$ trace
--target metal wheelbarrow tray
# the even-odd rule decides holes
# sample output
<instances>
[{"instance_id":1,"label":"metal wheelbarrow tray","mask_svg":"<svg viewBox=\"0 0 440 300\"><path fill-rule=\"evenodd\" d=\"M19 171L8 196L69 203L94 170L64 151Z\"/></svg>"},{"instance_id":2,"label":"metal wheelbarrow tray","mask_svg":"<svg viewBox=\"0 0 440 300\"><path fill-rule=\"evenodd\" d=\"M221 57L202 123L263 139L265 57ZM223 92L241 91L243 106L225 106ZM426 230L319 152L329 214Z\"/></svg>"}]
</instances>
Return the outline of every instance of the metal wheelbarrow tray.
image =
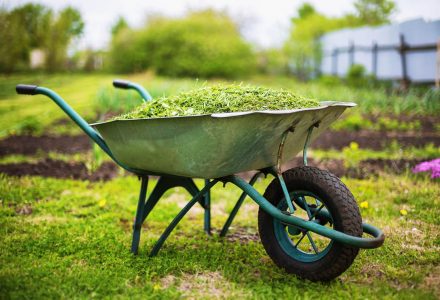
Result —
<instances>
[{"instance_id":1,"label":"metal wheelbarrow tray","mask_svg":"<svg viewBox=\"0 0 440 300\"><path fill-rule=\"evenodd\" d=\"M330 172L307 166L307 148L309 143L341 115L345 109L356 104L343 102L321 102L320 107L294 110L229 113L193 116L107 121L90 125L73 110L58 94L47 88L28 85L16 85L17 93L33 95L42 94L49 97L95 142L121 167L139 176L141 180L141 187L134 226L131 251L137 255L142 224L162 196L168 189L179 186L185 188L193 197L166 229L151 251L150 256L156 255L169 235L186 213L198 202L204 209L204 230L209 235L211 231L210 189L219 182L233 184L243 191L219 235L224 236L247 195L259 205L258 222L260 237L267 253L278 266L301 277L316 281L326 281L337 277L350 266L361 248L375 248L382 245L385 237L380 230L370 225L363 223L354 197L345 185ZM118 88L137 90L144 101L152 100L150 95L141 85L116 79L112 84ZM302 150L304 166L281 172L281 164L291 159ZM275 177L262 195L252 186L261 175ZM160 176L151 194L146 196L149 175ZM257 171L248 183L235 173L252 170ZM200 190L192 178L204 178L205 185ZM361 237L363 233L372 235L368 238Z\"/></svg>"}]
</instances>

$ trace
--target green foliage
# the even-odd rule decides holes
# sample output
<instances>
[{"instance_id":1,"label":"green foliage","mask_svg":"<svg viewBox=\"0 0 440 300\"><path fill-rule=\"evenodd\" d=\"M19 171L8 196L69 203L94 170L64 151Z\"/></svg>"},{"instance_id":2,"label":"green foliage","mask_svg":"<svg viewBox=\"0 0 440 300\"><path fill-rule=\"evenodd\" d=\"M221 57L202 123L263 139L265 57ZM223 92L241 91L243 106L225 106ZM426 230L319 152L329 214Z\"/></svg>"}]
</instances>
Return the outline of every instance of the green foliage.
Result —
<instances>
[{"instance_id":1,"label":"green foliage","mask_svg":"<svg viewBox=\"0 0 440 300\"><path fill-rule=\"evenodd\" d=\"M29 39L27 35L22 34L23 24L16 14L11 14L0 7L0 41L2 41L0 44L0 72L7 73L17 70L25 69L28 63Z\"/></svg>"},{"instance_id":2,"label":"green foliage","mask_svg":"<svg viewBox=\"0 0 440 300\"><path fill-rule=\"evenodd\" d=\"M390 16L397 10L395 2L392 0L357 0L354 4L356 11L356 17L359 23L365 25L379 25L391 22L390 21Z\"/></svg>"},{"instance_id":3,"label":"green foliage","mask_svg":"<svg viewBox=\"0 0 440 300\"><path fill-rule=\"evenodd\" d=\"M308 3L303 3L299 9L298 8L298 13L299 19L304 19L309 16L315 14L316 12L315 8L310 4Z\"/></svg>"},{"instance_id":4,"label":"green foliage","mask_svg":"<svg viewBox=\"0 0 440 300\"><path fill-rule=\"evenodd\" d=\"M66 69L66 62L67 48L72 40L72 39L81 35L84 27L84 23L82 19L79 11L71 7L67 7L66 9L62 10L57 18L52 25L46 49L46 66L49 71L54 71Z\"/></svg>"},{"instance_id":5,"label":"green foliage","mask_svg":"<svg viewBox=\"0 0 440 300\"><path fill-rule=\"evenodd\" d=\"M145 36L145 31L137 31L127 28L122 28L112 39L111 49L109 53L109 66L112 71L119 73L127 73L140 72L148 68L152 62L150 57L147 56L147 51L144 44Z\"/></svg>"},{"instance_id":6,"label":"green foliage","mask_svg":"<svg viewBox=\"0 0 440 300\"><path fill-rule=\"evenodd\" d=\"M377 119L373 127L379 130L394 131L415 131L420 129L421 128L421 124L419 120L412 121L408 122L401 121L387 117L383 116L382 116Z\"/></svg>"},{"instance_id":7,"label":"green foliage","mask_svg":"<svg viewBox=\"0 0 440 300\"><path fill-rule=\"evenodd\" d=\"M26 134L37 135L42 134L43 130L43 127L36 117L31 116L23 120L15 130L16 135L17 134Z\"/></svg>"},{"instance_id":8,"label":"green foliage","mask_svg":"<svg viewBox=\"0 0 440 300\"><path fill-rule=\"evenodd\" d=\"M215 77L235 77L248 74L255 69L255 58L250 46L241 37L235 24L224 14L208 11L194 12L181 19L156 18L150 21L145 29L139 31L129 30L122 30L114 37L110 54L112 68L117 72L128 72L139 71L149 68L154 69L159 74L170 76Z\"/></svg>"},{"instance_id":9,"label":"green foliage","mask_svg":"<svg viewBox=\"0 0 440 300\"><path fill-rule=\"evenodd\" d=\"M423 101L425 105L429 110L436 111L440 111L440 88L433 88L426 91L426 92L423 98Z\"/></svg>"},{"instance_id":10,"label":"green foliage","mask_svg":"<svg viewBox=\"0 0 440 300\"><path fill-rule=\"evenodd\" d=\"M113 88L102 87L98 91L94 100L94 105L96 108L96 110L99 114L104 115L107 113L124 113L129 111L133 109L141 103L142 103L142 100L138 94L133 91L120 90Z\"/></svg>"},{"instance_id":11,"label":"green foliage","mask_svg":"<svg viewBox=\"0 0 440 300\"><path fill-rule=\"evenodd\" d=\"M401 131L405 132L412 131L417 131L421 129L421 123L419 120L409 121L399 121L398 119L387 116L379 116L373 121L359 112L352 112L345 114L345 116L337 121L331 125L332 129L336 130L340 130L357 131L364 129L364 130L385 131Z\"/></svg>"},{"instance_id":12,"label":"green foliage","mask_svg":"<svg viewBox=\"0 0 440 300\"><path fill-rule=\"evenodd\" d=\"M345 115L345 117L336 121L336 122L331 125L332 129L337 130L341 130L358 131L362 129L372 129L373 125L373 123L368 119L363 117L362 114L358 113L353 113L353 112Z\"/></svg>"},{"instance_id":13,"label":"green foliage","mask_svg":"<svg viewBox=\"0 0 440 300\"><path fill-rule=\"evenodd\" d=\"M319 83L329 87L342 84L341 83L341 79L339 77L331 75L323 75L319 77L318 80Z\"/></svg>"},{"instance_id":14,"label":"green foliage","mask_svg":"<svg viewBox=\"0 0 440 300\"><path fill-rule=\"evenodd\" d=\"M121 30L129 28L129 26L127 22L124 18L120 16L114 25L112 26L111 30L112 36L114 36L118 34Z\"/></svg>"},{"instance_id":15,"label":"green foliage","mask_svg":"<svg viewBox=\"0 0 440 300\"><path fill-rule=\"evenodd\" d=\"M359 64L354 64L352 65L351 65L347 73L346 79L348 84L357 87L364 85L364 86L367 84L366 71L365 67L363 65Z\"/></svg>"},{"instance_id":16,"label":"green foliage","mask_svg":"<svg viewBox=\"0 0 440 300\"><path fill-rule=\"evenodd\" d=\"M289 62L295 75L301 79L309 79L313 73L317 65L321 59L321 51L319 43L317 41L324 33L349 26L351 22L346 18L331 18L317 12L313 9L300 10L305 8L301 7L299 12L300 18L292 18L292 29L289 37L284 46L285 51L289 57Z\"/></svg>"},{"instance_id":17,"label":"green foliage","mask_svg":"<svg viewBox=\"0 0 440 300\"><path fill-rule=\"evenodd\" d=\"M45 51L46 62L46 69L53 71L66 68L66 56L67 48L72 40L83 32L84 25L79 11L71 7L67 7L55 15L51 9L40 4L26 4L9 11L0 8L0 40L3 41L0 45L0 72L11 72L29 69L29 58L31 50L38 49Z\"/></svg>"},{"instance_id":18,"label":"green foliage","mask_svg":"<svg viewBox=\"0 0 440 300\"><path fill-rule=\"evenodd\" d=\"M172 97L159 98L148 102L140 106L130 113L117 117L117 119L131 119L155 117L161 117L180 116L247 111L278 110L297 109L302 108L315 107L319 105L318 100L307 99L284 90L277 90L257 87L238 85L215 85L217 86L206 87L187 92L184 92Z\"/></svg>"}]
</instances>

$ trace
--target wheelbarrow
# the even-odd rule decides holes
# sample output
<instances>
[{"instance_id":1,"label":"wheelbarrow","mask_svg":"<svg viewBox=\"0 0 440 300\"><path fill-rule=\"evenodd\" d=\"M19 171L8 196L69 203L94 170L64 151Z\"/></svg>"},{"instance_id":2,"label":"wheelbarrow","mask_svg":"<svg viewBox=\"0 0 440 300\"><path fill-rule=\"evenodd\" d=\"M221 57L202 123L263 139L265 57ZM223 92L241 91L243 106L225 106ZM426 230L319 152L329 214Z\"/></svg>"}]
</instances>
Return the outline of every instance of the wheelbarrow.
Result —
<instances>
[{"instance_id":1,"label":"wheelbarrow","mask_svg":"<svg viewBox=\"0 0 440 300\"><path fill-rule=\"evenodd\" d=\"M307 165L307 151L309 144L343 113L345 109L356 104L343 102L321 102L319 107L313 108L278 111L260 111L189 116L107 121L90 125L79 115L57 94L48 88L21 84L16 86L17 93L31 95L41 94L49 97L107 154L124 169L137 175L142 180L133 230L131 252L137 255L142 225L157 203L167 190L174 187L183 187L192 197L164 231L150 252L150 256L155 256L178 223L194 205L199 204L204 210L204 231L211 235L211 198L210 191L217 183L230 183L241 189L242 193L219 234L225 236L247 195L259 205L258 226L261 241L267 253L276 265L298 276L314 281L329 281L340 275L352 264L360 248L377 248L383 244L385 237L381 230L363 222L355 199L347 187L335 176L329 172ZM116 79L112 84L117 88L136 90L145 102L152 99L147 90L137 84ZM281 165L302 151L304 165L282 172ZM274 177L262 196L253 186L259 177L269 175ZM157 183L147 199L147 187L149 176L159 176ZM234 173L256 170L249 182ZM204 178L204 186L200 189L195 185L194 178ZM370 237L363 237L364 233Z\"/></svg>"}]
</instances>

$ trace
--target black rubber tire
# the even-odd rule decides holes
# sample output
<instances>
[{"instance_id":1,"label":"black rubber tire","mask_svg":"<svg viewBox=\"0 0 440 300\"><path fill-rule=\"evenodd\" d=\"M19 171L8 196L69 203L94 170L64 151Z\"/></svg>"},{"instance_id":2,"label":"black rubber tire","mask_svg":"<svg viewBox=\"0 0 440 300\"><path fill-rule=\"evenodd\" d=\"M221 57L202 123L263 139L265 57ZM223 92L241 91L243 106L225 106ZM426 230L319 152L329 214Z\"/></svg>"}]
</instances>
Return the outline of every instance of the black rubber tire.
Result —
<instances>
[{"instance_id":1,"label":"black rubber tire","mask_svg":"<svg viewBox=\"0 0 440 300\"><path fill-rule=\"evenodd\" d=\"M346 186L341 182L339 178L327 171L313 167L303 166L288 170L282 174L289 192L300 190L312 192L320 198L330 213L333 219L333 228L337 230L353 236L362 237L362 219L356 202L352 194ZM337 277L350 267L359 251L359 248L348 246L334 241L329 251L325 256L318 260L313 262L303 262L295 259L288 255L281 247L275 236L274 231L273 218L260 208L258 215L258 224L260 237L263 245L267 253L276 265L284 269L289 273L293 273L302 278L308 279L312 281L329 281ZM275 206L284 198L284 196L278 179L274 179L267 188L263 196Z\"/></svg>"}]
</instances>

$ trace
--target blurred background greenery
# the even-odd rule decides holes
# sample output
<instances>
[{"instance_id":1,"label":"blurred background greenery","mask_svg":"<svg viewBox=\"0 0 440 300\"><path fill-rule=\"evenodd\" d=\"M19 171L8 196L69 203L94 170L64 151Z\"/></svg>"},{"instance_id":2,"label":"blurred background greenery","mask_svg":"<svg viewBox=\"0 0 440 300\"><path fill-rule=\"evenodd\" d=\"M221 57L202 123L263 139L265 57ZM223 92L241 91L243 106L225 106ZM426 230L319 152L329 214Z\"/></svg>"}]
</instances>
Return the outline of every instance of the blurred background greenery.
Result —
<instances>
[{"instance_id":1,"label":"blurred background greenery","mask_svg":"<svg viewBox=\"0 0 440 300\"><path fill-rule=\"evenodd\" d=\"M0 41L7 41L0 44L0 72L4 73L38 71L56 72L69 71L91 71L129 73L152 70L158 74L167 76L213 78L211 77L237 78L258 73L274 75L293 75L302 80L317 77L316 71L321 57L318 38L327 32L343 28L370 25L378 25L390 22L390 17L397 7L392 0L356 0L353 11L339 17L330 17L318 12L309 2L301 5L291 23L290 33L281 47L265 49L249 43L242 37L240 25L224 11L207 10L197 11L189 11L182 17L168 17L157 15L150 15L142 28L130 28L129 23L121 16L110 29L111 37L110 47L97 50L83 49L72 52L69 47L78 41L84 31L85 23L79 10L70 6L57 11L43 4L28 3L8 9L0 6Z\"/></svg>"}]
</instances>

